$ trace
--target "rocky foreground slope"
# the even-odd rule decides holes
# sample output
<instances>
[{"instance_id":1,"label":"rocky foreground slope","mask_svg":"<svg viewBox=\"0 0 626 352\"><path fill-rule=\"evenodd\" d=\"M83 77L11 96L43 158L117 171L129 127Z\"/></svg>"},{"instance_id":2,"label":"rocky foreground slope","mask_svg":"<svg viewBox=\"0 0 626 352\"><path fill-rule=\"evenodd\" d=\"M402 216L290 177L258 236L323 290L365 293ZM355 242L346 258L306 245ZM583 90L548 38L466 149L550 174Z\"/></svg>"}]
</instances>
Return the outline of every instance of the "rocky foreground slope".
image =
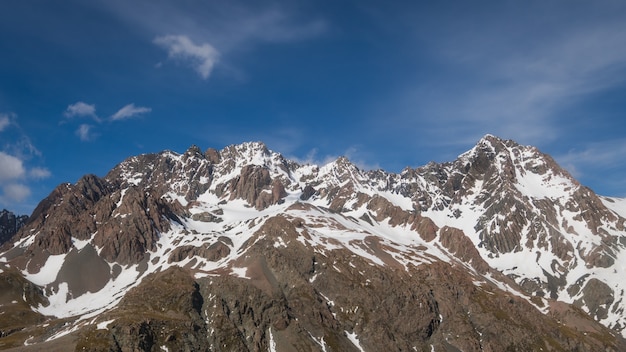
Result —
<instances>
[{"instance_id":1,"label":"rocky foreground slope","mask_svg":"<svg viewBox=\"0 0 626 352\"><path fill-rule=\"evenodd\" d=\"M343 157L323 166L303 165L288 160L259 143L236 144L222 150L191 148L182 154L167 151L128 158L102 178L89 174L74 184L62 184L38 205L26 224L0 251L0 348L22 350L161 351L378 351L383 350L416 351L571 351L626 350L623 271L626 265L626 200L596 196L540 151L489 135L453 162L406 169L399 174L361 170Z\"/></svg>"}]
</instances>

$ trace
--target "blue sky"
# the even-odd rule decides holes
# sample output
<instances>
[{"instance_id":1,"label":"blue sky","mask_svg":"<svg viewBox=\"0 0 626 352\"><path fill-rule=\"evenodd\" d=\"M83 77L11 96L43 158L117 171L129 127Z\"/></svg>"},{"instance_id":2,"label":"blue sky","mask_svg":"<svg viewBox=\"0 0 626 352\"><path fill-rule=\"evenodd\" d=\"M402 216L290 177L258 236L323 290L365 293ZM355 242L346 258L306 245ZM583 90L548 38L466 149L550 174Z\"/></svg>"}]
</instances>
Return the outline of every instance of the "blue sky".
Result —
<instances>
[{"instance_id":1,"label":"blue sky","mask_svg":"<svg viewBox=\"0 0 626 352\"><path fill-rule=\"evenodd\" d=\"M270 148L298 161L322 163L344 154L363 169L380 168L397 173L406 166L417 167L432 161L451 161L488 133L537 147L550 154L585 185L604 195L626 196L626 2L620 1L411 1L401 2L359 1L282 1L260 2L172 0L1 1L0 7L0 207L27 214L61 182L76 182L83 174L92 173L101 176L128 156L168 149L183 153L193 143L204 149L249 141L264 141Z\"/></svg>"}]
</instances>

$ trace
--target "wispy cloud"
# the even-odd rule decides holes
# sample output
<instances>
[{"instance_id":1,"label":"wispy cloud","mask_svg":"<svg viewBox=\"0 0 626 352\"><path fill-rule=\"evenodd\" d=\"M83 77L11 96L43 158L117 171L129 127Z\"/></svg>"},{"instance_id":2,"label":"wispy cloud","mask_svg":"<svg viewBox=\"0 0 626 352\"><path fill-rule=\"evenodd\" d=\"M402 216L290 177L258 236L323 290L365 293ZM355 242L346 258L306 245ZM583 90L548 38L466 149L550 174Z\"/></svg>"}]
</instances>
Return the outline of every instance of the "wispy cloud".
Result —
<instances>
[{"instance_id":1,"label":"wispy cloud","mask_svg":"<svg viewBox=\"0 0 626 352\"><path fill-rule=\"evenodd\" d=\"M27 136L23 135L16 140L14 140L4 145L5 150L0 151L0 206L12 208L29 197L31 193L29 184L29 180L40 180L51 176L50 171L42 167L34 167L29 169L25 164L26 160L35 155L40 156L39 152L32 144ZM0 114L0 121L8 121L3 127L0 132L4 132L7 126L12 125L16 129L13 134L21 135L22 133L18 124L14 121L17 117L4 114Z\"/></svg>"},{"instance_id":2,"label":"wispy cloud","mask_svg":"<svg viewBox=\"0 0 626 352\"><path fill-rule=\"evenodd\" d=\"M437 70L432 73L415 68L416 75L406 74L413 82L402 87L402 92L383 101L384 107L397 106L391 115L397 117L389 127L404 125L407 132L418 133L425 144L469 146L487 132L528 144L546 144L560 139L569 133L564 115L584 104L597 93L622 84L626 81L626 23L621 16L611 16L610 11L611 6L577 3L570 7L552 6L539 0L522 3L503 3L493 6L476 6L463 15L452 18L449 11L427 13L433 18L412 18L413 42L420 52L414 54L422 60L437 63ZM390 112L381 109L381 114Z\"/></svg>"},{"instance_id":3,"label":"wispy cloud","mask_svg":"<svg viewBox=\"0 0 626 352\"><path fill-rule=\"evenodd\" d=\"M233 57L247 55L260 45L268 43L281 44L297 42L317 37L328 31L329 23L323 18L312 16L307 12L299 10L298 6L291 2L254 3L241 1L215 2L203 2L201 6L182 6L177 2L157 2L141 0L132 4L126 1L113 0L107 2L103 9L111 12L134 27L141 29L153 38L153 43L168 51L169 59L190 67L196 71L202 79L208 79L216 67L228 68L230 72L239 72L238 68L233 67ZM143 5L143 11L137 11L137 7Z\"/></svg>"},{"instance_id":4,"label":"wispy cloud","mask_svg":"<svg viewBox=\"0 0 626 352\"><path fill-rule=\"evenodd\" d=\"M35 167L29 170L29 176L34 179L45 179L51 176L51 172L46 168L39 167Z\"/></svg>"},{"instance_id":5,"label":"wispy cloud","mask_svg":"<svg viewBox=\"0 0 626 352\"><path fill-rule=\"evenodd\" d=\"M168 58L190 66L204 79L208 78L219 59L220 53L212 46L208 43L196 44L188 37L184 35L168 35L156 37L152 42L168 51Z\"/></svg>"},{"instance_id":6,"label":"wispy cloud","mask_svg":"<svg viewBox=\"0 0 626 352\"><path fill-rule=\"evenodd\" d=\"M286 43L297 42L317 37L327 32L331 25L324 19L298 16L296 11L275 6L256 11L242 7L232 8L225 19L219 22L216 27L211 28L211 32L215 35L217 41L229 51L257 45L264 42L275 43Z\"/></svg>"},{"instance_id":7,"label":"wispy cloud","mask_svg":"<svg viewBox=\"0 0 626 352\"><path fill-rule=\"evenodd\" d=\"M73 104L68 105L63 115L67 118L80 117L90 117L97 121L100 121L99 117L96 114L96 108L94 104L90 104L80 101Z\"/></svg>"},{"instance_id":8,"label":"wispy cloud","mask_svg":"<svg viewBox=\"0 0 626 352\"><path fill-rule=\"evenodd\" d=\"M609 169L623 166L626 150L626 139L611 140L587 143L579 149L574 149L570 150L565 153L553 156L558 163L569 170L576 177L585 177L585 170Z\"/></svg>"},{"instance_id":9,"label":"wispy cloud","mask_svg":"<svg viewBox=\"0 0 626 352\"><path fill-rule=\"evenodd\" d=\"M586 142L582 142L578 148L569 150L563 153L553 155L555 160L583 184L588 185L593 185L594 191L604 195L611 196L626 197L626 178L623 177L624 173L624 155L626 155L626 139L622 138L602 141Z\"/></svg>"},{"instance_id":10,"label":"wispy cloud","mask_svg":"<svg viewBox=\"0 0 626 352\"><path fill-rule=\"evenodd\" d=\"M335 160L340 156L336 155L319 155L319 148L313 148L308 151L304 157L302 157L291 155L287 155L287 158L296 162L300 164L305 164L316 165L320 166L325 165Z\"/></svg>"},{"instance_id":11,"label":"wispy cloud","mask_svg":"<svg viewBox=\"0 0 626 352\"><path fill-rule=\"evenodd\" d=\"M379 169L380 165L375 163L375 164L370 163L366 160L370 159L367 152L363 152L358 146L352 146L345 150L342 156L344 156L360 169L365 171ZM339 158L339 155L334 155L330 154L324 155L319 155L319 151L317 148L313 148L307 152L307 153L304 157L292 156L288 156L289 160L293 160L301 164L308 164L322 166L332 162Z\"/></svg>"},{"instance_id":12,"label":"wispy cloud","mask_svg":"<svg viewBox=\"0 0 626 352\"><path fill-rule=\"evenodd\" d=\"M99 118L96 112L95 104L88 104L80 101L68 106L63 115L66 119L70 119L74 117L91 117L96 123L101 124L105 122L119 121L126 120L139 115L148 113L152 111L152 109L148 107L136 106L133 102L122 107L107 119ZM95 125L86 123L82 123L75 129L75 135L79 137L80 140L85 142L95 140L98 135L95 131L97 129ZM65 120L60 122L63 124L67 122Z\"/></svg>"},{"instance_id":13,"label":"wispy cloud","mask_svg":"<svg viewBox=\"0 0 626 352\"><path fill-rule=\"evenodd\" d=\"M95 136L92 131L93 126L88 124L81 124L75 132L75 134L79 137L81 141L89 141L94 140Z\"/></svg>"},{"instance_id":14,"label":"wispy cloud","mask_svg":"<svg viewBox=\"0 0 626 352\"><path fill-rule=\"evenodd\" d=\"M110 117L112 121L128 119L145 113L151 112L151 108L145 107L137 107L133 102L123 107Z\"/></svg>"},{"instance_id":15,"label":"wispy cloud","mask_svg":"<svg viewBox=\"0 0 626 352\"><path fill-rule=\"evenodd\" d=\"M0 132L1 132L7 127L10 125L10 120L8 115L4 114L0 114Z\"/></svg>"}]
</instances>

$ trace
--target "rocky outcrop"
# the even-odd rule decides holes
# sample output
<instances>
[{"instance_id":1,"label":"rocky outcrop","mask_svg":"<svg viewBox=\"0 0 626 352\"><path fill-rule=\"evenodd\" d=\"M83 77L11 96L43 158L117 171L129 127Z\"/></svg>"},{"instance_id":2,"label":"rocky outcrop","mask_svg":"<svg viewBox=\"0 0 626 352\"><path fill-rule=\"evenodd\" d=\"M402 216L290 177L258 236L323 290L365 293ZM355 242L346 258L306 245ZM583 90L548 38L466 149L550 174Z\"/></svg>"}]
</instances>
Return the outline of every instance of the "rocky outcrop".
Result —
<instances>
[{"instance_id":1,"label":"rocky outcrop","mask_svg":"<svg viewBox=\"0 0 626 352\"><path fill-rule=\"evenodd\" d=\"M231 200L237 198L246 200L248 204L253 205L256 209L261 210L270 205L279 203L287 194L283 185L278 179L271 181L269 169L257 166L249 165L243 167L239 176L235 178L229 183L228 190Z\"/></svg>"},{"instance_id":2,"label":"rocky outcrop","mask_svg":"<svg viewBox=\"0 0 626 352\"><path fill-rule=\"evenodd\" d=\"M231 253L232 242L229 238L221 237L216 242L209 245L206 243L199 247L193 246L181 246L174 249L169 256L168 263L176 262L180 262L186 259L191 258L198 257L206 259L212 262L215 262L226 257Z\"/></svg>"},{"instance_id":3,"label":"rocky outcrop","mask_svg":"<svg viewBox=\"0 0 626 352\"><path fill-rule=\"evenodd\" d=\"M105 321L111 321L100 329L93 327L82 333L76 346L76 351L150 351L166 349L172 351L212 351L206 338L207 332L207 327L202 315L203 298L200 294L198 285L188 273L180 268L175 267L160 273L149 276L143 280L142 284L128 292L116 310L99 318Z\"/></svg>"},{"instance_id":4,"label":"rocky outcrop","mask_svg":"<svg viewBox=\"0 0 626 352\"><path fill-rule=\"evenodd\" d=\"M446 226L440 229L440 240L442 245L458 258L462 260L463 262L471 264L478 272L483 274L487 273L490 267L489 266L480 255L478 251L468 237L459 229Z\"/></svg>"},{"instance_id":5,"label":"rocky outcrop","mask_svg":"<svg viewBox=\"0 0 626 352\"><path fill-rule=\"evenodd\" d=\"M582 306L582 302L586 306L592 316L599 320L606 318L609 311L614 300L614 292L607 284L597 279L591 278L586 284L582 290L583 295L581 299L583 301L574 302L578 306Z\"/></svg>"},{"instance_id":6,"label":"rocky outcrop","mask_svg":"<svg viewBox=\"0 0 626 352\"><path fill-rule=\"evenodd\" d=\"M160 233L169 230L169 223L164 214L170 213L168 204L154 195L132 186L124 195L120 205L117 209L117 214L109 216L99 227L93 238L93 243L101 249L100 255L109 262L117 262L124 265L137 263L142 260L148 251L154 251Z\"/></svg>"},{"instance_id":7,"label":"rocky outcrop","mask_svg":"<svg viewBox=\"0 0 626 352\"><path fill-rule=\"evenodd\" d=\"M19 216L5 209L0 212L0 247L6 242L10 240L25 223L29 217L24 215Z\"/></svg>"}]
</instances>

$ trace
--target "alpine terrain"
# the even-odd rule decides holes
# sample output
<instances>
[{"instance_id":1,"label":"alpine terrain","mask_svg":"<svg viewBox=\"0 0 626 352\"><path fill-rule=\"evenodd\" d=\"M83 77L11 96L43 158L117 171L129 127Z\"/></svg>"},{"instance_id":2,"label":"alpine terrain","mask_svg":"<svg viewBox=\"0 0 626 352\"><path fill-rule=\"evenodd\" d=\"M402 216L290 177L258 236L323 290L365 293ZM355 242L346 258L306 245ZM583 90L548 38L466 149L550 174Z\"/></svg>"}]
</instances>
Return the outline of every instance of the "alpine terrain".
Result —
<instances>
[{"instance_id":1,"label":"alpine terrain","mask_svg":"<svg viewBox=\"0 0 626 352\"><path fill-rule=\"evenodd\" d=\"M61 184L42 200L22 227L0 248L0 349L19 351L556 351L626 351L626 317L626 199L603 197L577 182L549 156L534 148L487 134L476 146L451 162L404 169L400 174L361 170L344 157L322 166L299 164L267 149L262 143L247 143L203 151L194 145L182 154L169 151L129 157L103 177L88 174L73 184Z\"/></svg>"}]
</instances>

